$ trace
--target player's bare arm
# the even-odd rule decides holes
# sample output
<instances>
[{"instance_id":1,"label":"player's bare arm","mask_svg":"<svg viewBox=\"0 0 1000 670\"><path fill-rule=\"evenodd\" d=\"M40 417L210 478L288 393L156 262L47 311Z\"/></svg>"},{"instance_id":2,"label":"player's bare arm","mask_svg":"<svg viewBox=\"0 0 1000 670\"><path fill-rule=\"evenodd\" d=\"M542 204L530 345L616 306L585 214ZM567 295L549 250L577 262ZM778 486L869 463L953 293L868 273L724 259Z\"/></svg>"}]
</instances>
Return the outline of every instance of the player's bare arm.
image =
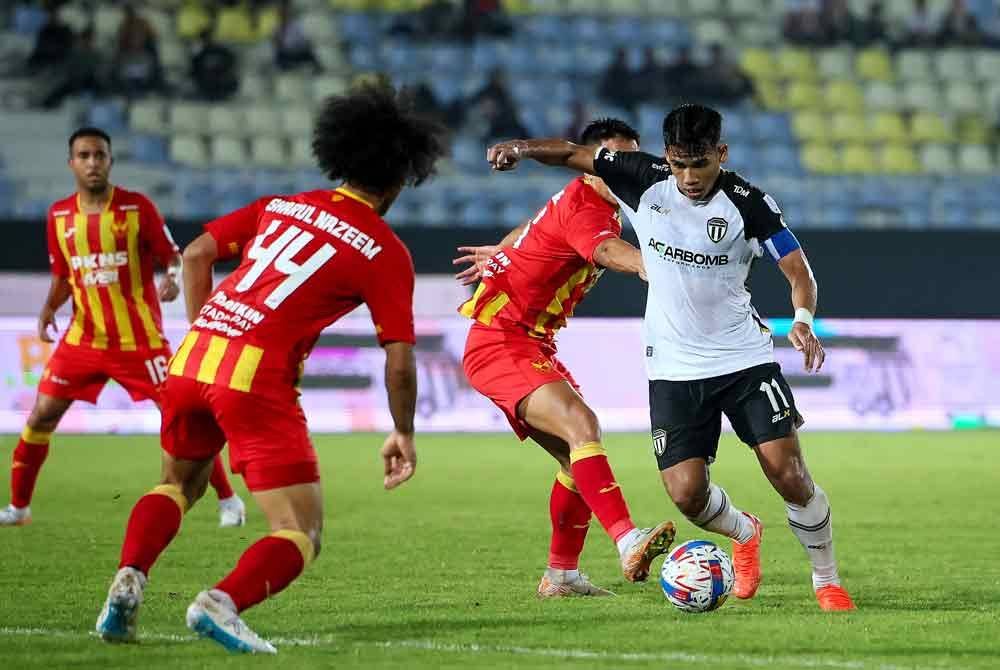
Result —
<instances>
[{"instance_id":1,"label":"player's bare arm","mask_svg":"<svg viewBox=\"0 0 1000 670\"><path fill-rule=\"evenodd\" d=\"M457 246L457 251L465 255L453 259L453 265L469 264L471 265L455 275L455 279L459 281L461 285L466 286L477 283L482 277L482 271L487 260L502 248L512 246L523 233L529 224L525 222L510 232L497 245L466 246Z\"/></svg>"},{"instance_id":2,"label":"player's bare arm","mask_svg":"<svg viewBox=\"0 0 1000 670\"><path fill-rule=\"evenodd\" d=\"M158 295L160 300L164 302L171 302L177 298L180 292L180 286L178 282L181 270L182 262L180 253L172 255L167 262L164 276L158 289Z\"/></svg>"},{"instance_id":3,"label":"player's bare arm","mask_svg":"<svg viewBox=\"0 0 1000 670\"><path fill-rule=\"evenodd\" d=\"M519 161L525 159L533 159L546 165L561 166L589 174L594 174L594 148L559 139L536 139L534 140L514 140L494 145L487 150L487 159L495 171L506 171L514 169Z\"/></svg>"},{"instance_id":4,"label":"player's bare arm","mask_svg":"<svg viewBox=\"0 0 1000 670\"><path fill-rule=\"evenodd\" d=\"M385 381L390 411L394 424L394 429L387 438L381 450L384 463L384 487L391 490L413 477L416 465L416 457L414 439L414 422L417 394L417 376L412 344L401 342L390 342L385 345L386 358Z\"/></svg>"},{"instance_id":5,"label":"player's bare arm","mask_svg":"<svg viewBox=\"0 0 1000 670\"><path fill-rule=\"evenodd\" d=\"M643 280L647 280L641 253L636 247L619 238L611 238L598 245L593 254L593 259L595 263L603 267L619 272L639 275Z\"/></svg>"},{"instance_id":6,"label":"player's bare arm","mask_svg":"<svg viewBox=\"0 0 1000 670\"><path fill-rule=\"evenodd\" d=\"M38 318L38 336L44 342L51 343L55 341L53 335L59 332L55 317L57 310L70 298L72 291L68 278L59 276L52 276L49 292Z\"/></svg>"},{"instance_id":7,"label":"player's bare arm","mask_svg":"<svg viewBox=\"0 0 1000 670\"><path fill-rule=\"evenodd\" d=\"M789 333L788 338L796 349L804 353L804 367L807 372L819 372L825 360L825 351L812 329L812 319L817 307L818 287L807 258L800 248L782 258L778 265L790 284L792 302L795 309L795 320Z\"/></svg>"},{"instance_id":8,"label":"player's bare arm","mask_svg":"<svg viewBox=\"0 0 1000 670\"><path fill-rule=\"evenodd\" d=\"M211 293L213 282L212 272L214 263L218 257L218 248L215 240L209 233L204 233L194 240L183 251L183 282L186 311L189 322L194 322L197 318L201 308Z\"/></svg>"}]
</instances>

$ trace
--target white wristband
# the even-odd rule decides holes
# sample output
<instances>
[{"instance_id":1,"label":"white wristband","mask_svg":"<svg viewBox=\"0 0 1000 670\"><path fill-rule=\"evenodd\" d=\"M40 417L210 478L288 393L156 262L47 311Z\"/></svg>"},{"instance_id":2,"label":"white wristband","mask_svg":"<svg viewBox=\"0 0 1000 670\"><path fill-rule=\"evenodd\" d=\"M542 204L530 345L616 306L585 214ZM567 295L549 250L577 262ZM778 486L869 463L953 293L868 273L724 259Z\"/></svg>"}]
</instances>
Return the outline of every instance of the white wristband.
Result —
<instances>
[{"instance_id":1,"label":"white wristband","mask_svg":"<svg viewBox=\"0 0 1000 670\"><path fill-rule=\"evenodd\" d=\"M807 308L801 307L796 309L793 321L806 324L811 328L813 327L814 316Z\"/></svg>"}]
</instances>

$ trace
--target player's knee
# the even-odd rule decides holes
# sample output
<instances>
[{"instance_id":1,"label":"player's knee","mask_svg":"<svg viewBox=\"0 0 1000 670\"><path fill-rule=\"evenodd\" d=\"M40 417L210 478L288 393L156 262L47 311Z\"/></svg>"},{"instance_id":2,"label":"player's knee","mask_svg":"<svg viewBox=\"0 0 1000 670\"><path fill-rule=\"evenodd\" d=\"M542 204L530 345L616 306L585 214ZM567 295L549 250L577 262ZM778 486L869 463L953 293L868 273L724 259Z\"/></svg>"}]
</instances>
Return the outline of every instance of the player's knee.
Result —
<instances>
[{"instance_id":1,"label":"player's knee","mask_svg":"<svg viewBox=\"0 0 1000 670\"><path fill-rule=\"evenodd\" d=\"M778 492L786 502L797 505L806 505L812 496L814 488L812 481L807 472L802 468L791 466L783 468L777 473L772 475L772 480Z\"/></svg>"},{"instance_id":2,"label":"player's knee","mask_svg":"<svg viewBox=\"0 0 1000 670\"><path fill-rule=\"evenodd\" d=\"M592 442L597 442L601 440L601 431L599 421L596 415L588 406L581 402L576 404L568 413L568 420L570 427L570 440L567 440L572 444L582 444Z\"/></svg>"},{"instance_id":3,"label":"player's knee","mask_svg":"<svg viewBox=\"0 0 1000 670\"><path fill-rule=\"evenodd\" d=\"M668 491L672 500L682 514L689 518L697 517L707 505L709 493L707 489L688 484L669 487Z\"/></svg>"}]
</instances>

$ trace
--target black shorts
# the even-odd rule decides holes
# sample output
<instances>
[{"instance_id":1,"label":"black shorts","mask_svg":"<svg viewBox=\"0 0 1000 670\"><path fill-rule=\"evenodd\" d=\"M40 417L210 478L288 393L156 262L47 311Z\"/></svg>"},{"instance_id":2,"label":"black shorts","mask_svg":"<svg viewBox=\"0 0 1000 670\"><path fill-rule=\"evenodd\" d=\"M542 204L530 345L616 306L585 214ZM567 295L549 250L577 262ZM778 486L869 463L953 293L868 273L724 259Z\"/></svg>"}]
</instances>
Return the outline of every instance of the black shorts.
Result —
<instances>
[{"instance_id":1,"label":"black shorts","mask_svg":"<svg viewBox=\"0 0 1000 670\"><path fill-rule=\"evenodd\" d=\"M739 438L750 447L790 435L803 421L795 406L793 395L777 363L768 363L725 375L701 380L683 381L650 380L649 391L653 447L660 471L688 459L701 457L711 464L715 460L721 429L721 414L725 413Z\"/></svg>"}]
</instances>

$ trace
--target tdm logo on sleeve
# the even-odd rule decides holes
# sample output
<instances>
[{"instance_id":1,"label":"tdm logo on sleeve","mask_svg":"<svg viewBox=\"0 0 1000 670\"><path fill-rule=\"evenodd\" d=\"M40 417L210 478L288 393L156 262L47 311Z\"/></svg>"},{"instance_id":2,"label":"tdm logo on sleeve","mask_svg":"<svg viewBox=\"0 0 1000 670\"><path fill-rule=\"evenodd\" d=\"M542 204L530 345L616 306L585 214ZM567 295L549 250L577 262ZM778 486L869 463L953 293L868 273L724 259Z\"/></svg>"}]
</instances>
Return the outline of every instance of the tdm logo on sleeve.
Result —
<instances>
[{"instance_id":1,"label":"tdm logo on sleeve","mask_svg":"<svg viewBox=\"0 0 1000 670\"><path fill-rule=\"evenodd\" d=\"M666 448L666 432L662 429L656 429L652 431L652 435L654 452L657 456L662 456Z\"/></svg>"},{"instance_id":2,"label":"tdm logo on sleeve","mask_svg":"<svg viewBox=\"0 0 1000 670\"><path fill-rule=\"evenodd\" d=\"M706 222L708 236L714 243L718 243L725 237L728 227L728 223L724 218L718 217L713 217Z\"/></svg>"}]
</instances>

